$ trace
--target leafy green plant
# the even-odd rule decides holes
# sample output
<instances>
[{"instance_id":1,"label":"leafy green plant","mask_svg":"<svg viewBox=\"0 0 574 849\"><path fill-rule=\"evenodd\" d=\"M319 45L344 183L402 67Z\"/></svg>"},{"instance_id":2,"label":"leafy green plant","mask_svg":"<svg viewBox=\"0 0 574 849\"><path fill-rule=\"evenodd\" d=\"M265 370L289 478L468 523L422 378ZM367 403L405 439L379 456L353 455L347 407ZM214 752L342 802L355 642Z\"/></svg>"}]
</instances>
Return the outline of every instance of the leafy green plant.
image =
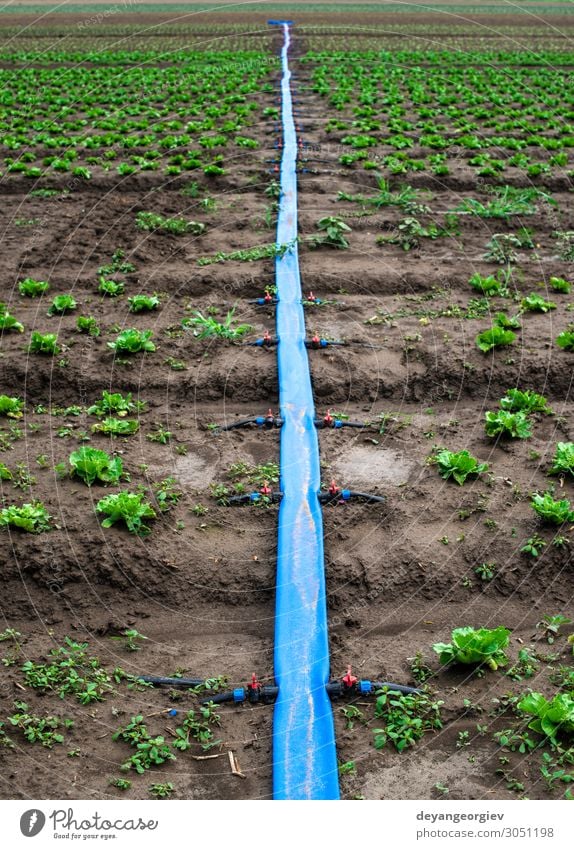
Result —
<instances>
[{"instance_id":1,"label":"leafy green plant","mask_svg":"<svg viewBox=\"0 0 574 849\"><path fill-rule=\"evenodd\" d=\"M0 331L16 330L18 332L24 332L24 326L21 322L17 321L15 317L9 313L4 303L0 302Z\"/></svg>"},{"instance_id":2,"label":"leafy green plant","mask_svg":"<svg viewBox=\"0 0 574 849\"><path fill-rule=\"evenodd\" d=\"M42 334L34 330L31 335L31 340L28 348L29 352L47 355L56 355L61 351L57 344L58 336L52 333Z\"/></svg>"},{"instance_id":3,"label":"leafy green plant","mask_svg":"<svg viewBox=\"0 0 574 849\"><path fill-rule=\"evenodd\" d=\"M95 338L99 337L101 332L96 320L93 316L78 316L76 324L78 331L82 333L86 333Z\"/></svg>"},{"instance_id":4,"label":"leafy green plant","mask_svg":"<svg viewBox=\"0 0 574 849\"><path fill-rule=\"evenodd\" d=\"M425 734L442 728L442 722L440 712L442 701L433 701L427 694L411 695L398 694L385 689L377 693L375 708L375 717L384 720L383 727L373 729L375 749L382 749L389 742L393 744L398 752L402 752L406 749L415 745Z\"/></svg>"},{"instance_id":5,"label":"leafy green plant","mask_svg":"<svg viewBox=\"0 0 574 849\"><path fill-rule=\"evenodd\" d=\"M571 289L572 284L571 282L559 277L555 277L551 276L549 282L550 288L557 292L565 294L569 294Z\"/></svg>"},{"instance_id":6,"label":"leafy green plant","mask_svg":"<svg viewBox=\"0 0 574 849\"><path fill-rule=\"evenodd\" d=\"M510 412L506 410L499 411L487 411L485 414L485 429L488 436L494 437L499 435L522 439L529 438L532 434L531 423L525 411Z\"/></svg>"},{"instance_id":7,"label":"leafy green plant","mask_svg":"<svg viewBox=\"0 0 574 849\"><path fill-rule=\"evenodd\" d=\"M4 395L0 395L0 414L8 417L9 418L17 419L23 417L23 412L24 402L17 397Z\"/></svg>"},{"instance_id":8,"label":"leafy green plant","mask_svg":"<svg viewBox=\"0 0 574 849\"><path fill-rule=\"evenodd\" d=\"M559 474L563 475L567 474L574 475L574 443L570 442L565 443L559 442L556 447L556 451L548 474Z\"/></svg>"},{"instance_id":9,"label":"leafy green plant","mask_svg":"<svg viewBox=\"0 0 574 849\"><path fill-rule=\"evenodd\" d=\"M508 629L501 627L493 629L475 629L471 626L454 629L451 634L451 644L438 643L433 645L433 649L439 656L441 664L457 663L462 664L484 664L493 671L506 664L508 659L504 650L508 646L510 633Z\"/></svg>"},{"instance_id":10,"label":"leafy green plant","mask_svg":"<svg viewBox=\"0 0 574 849\"><path fill-rule=\"evenodd\" d=\"M214 336L228 340L233 341L240 339L253 328L248 324L241 324L237 325L234 321L234 316L236 308L235 306L228 311L223 322L219 323L212 316L204 316L199 310L195 310L193 316L182 320L182 326L187 329L191 327L194 328L194 336L200 339L210 338Z\"/></svg>"},{"instance_id":11,"label":"leafy green plant","mask_svg":"<svg viewBox=\"0 0 574 849\"><path fill-rule=\"evenodd\" d=\"M0 528L11 526L20 529L29 533L42 533L51 529L51 518L41 501L31 503L25 503L20 506L12 505L5 507L0 510Z\"/></svg>"},{"instance_id":12,"label":"leafy green plant","mask_svg":"<svg viewBox=\"0 0 574 849\"><path fill-rule=\"evenodd\" d=\"M532 692L521 699L517 706L522 713L535 718L528 723L528 728L542 735L550 741L554 746L559 746L561 737L569 741L574 736L574 695L563 693L555 695L552 699L547 700L543 694L536 692Z\"/></svg>"},{"instance_id":13,"label":"leafy green plant","mask_svg":"<svg viewBox=\"0 0 574 849\"><path fill-rule=\"evenodd\" d=\"M487 353L494 348L507 346L513 343L516 339L516 335L513 331L503 328L498 325L496 325L484 331L483 331L476 336L476 345L483 353Z\"/></svg>"},{"instance_id":14,"label":"leafy green plant","mask_svg":"<svg viewBox=\"0 0 574 849\"><path fill-rule=\"evenodd\" d=\"M523 411L526 413L536 413L551 414L552 412L545 397L533 391L529 390L522 391L515 388L510 388L500 400L500 407L504 410L512 412Z\"/></svg>"},{"instance_id":15,"label":"leafy green plant","mask_svg":"<svg viewBox=\"0 0 574 849\"><path fill-rule=\"evenodd\" d=\"M156 350L155 344L150 341L153 334L151 330L140 331L132 328L124 331L119 334L115 342L108 342L106 345L117 353L136 353L141 351L148 352L152 352Z\"/></svg>"},{"instance_id":16,"label":"leafy green plant","mask_svg":"<svg viewBox=\"0 0 574 849\"><path fill-rule=\"evenodd\" d=\"M23 702L15 702L16 712L7 719L11 724L21 730L29 743L39 742L44 747L51 748L56 743L63 743L65 737L59 732L59 728L69 728L73 726L73 720L63 719L50 715L42 717L29 713L28 705Z\"/></svg>"},{"instance_id":17,"label":"leafy green plant","mask_svg":"<svg viewBox=\"0 0 574 849\"><path fill-rule=\"evenodd\" d=\"M473 274L469 280L469 284L480 293L489 297L498 296L503 297L507 297L509 293L508 286L510 279L510 275L507 271L499 270L496 275L489 275L484 277L478 273Z\"/></svg>"},{"instance_id":18,"label":"leafy green plant","mask_svg":"<svg viewBox=\"0 0 574 849\"><path fill-rule=\"evenodd\" d=\"M569 351L574 351L574 330L566 330L559 334L556 340L556 344L563 349Z\"/></svg>"},{"instance_id":19,"label":"leafy green plant","mask_svg":"<svg viewBox=\"0 0 574 849\"><path fill-rule=\"evenodd\" d=\"M130 532L139 535L147 535L151 530L144 524L143 520L156 518L156 513L148 502L144 501L144 494L125 491L109 495L100 500L96 506L96 511L108 516L102 522L103 527L108 528L119 521L123 521Z\"/></svg>"},{"instance_id":20,"label":"leafy green plant","mask_svg":"<svg viewBox=\"0 0 574 849\"><path fill-rule=\"evenodd\" d=\"M62 315L77 308L77 301L70 295L59 295L54 297L51 305L48 311L48 315Z\"/></svg>"},{"instance_id":21,"label":"leafy green plant","mask_svg":"<svg viewBox=\"0 0 574 849\"><path fill-rule=\"evenodd\" d=\"M103 296L113 297L117 297L125 293L125 283L122 281L117 281L100 275L98 290Z\"/></svg>"},{"instance_id":22,"label":"leafy green plant","mask_svg":"<svg viewBox=\"0 0 574 849\"><path fill-rule=\"evenodd\" d=\"M545 300L543 297L536 293L531 293L531 294L523 298L520 303L521 312L525 312L529 311L546 313L551 310L556 309L556 304L553 302Z\"/></svg>"},{"instance_id":23,"label":"leafy green plant","mask_svg":"<svg viewBox=\"0 0 574 849\"><path fill-rule=\"evenodd\" d=\"M119 393L113 393L103 390L101 399L87 409L88 415L92 415L100 417L108 416L112 414L120 417L124 417L133 412L142 410L145 406L145 402L139 401L136 402L132 401L132 393L127 393L126 397Z\"/></svg>"},{"instance_id":24,"label":"leafy green plant","mask_svg":"<svg viewBox=\"0 0 574 849\"><path fill-rule=\"evenodd\" d=\"M440 475L445 479L453 478L459 485L463 485L469 475L478 475L488 470L488 463L480 463L466 450L462 450L458 452L452 452L443 448L434 458L434 462L438 465Z\"/></svg>"},{"instance_id":25,"label":"leafy green plant","mask_svg":"<svg viewBox=\"0 0 574 849\"><path fill-rule=\"evenodd\" d=\"M518 317L516 316L511 317L506 315L504 312L497 312L494 317L494 325L495 325L507 330L513 330L520 329L521 325Z\"/></svg>"},{"instance_id":26,"label":"leafy green plant","mask_svg":"<svg viewBox=\"0 0 574 849\"><path fill-rule=\"evenodd\" d=\"M95 481L116 484L124 477L122 461L120 457L111 457L104 451L86 446L82 446L78 450L71 453L69 459L71 474L78 476L90 487Z\"/></svg>"},{"instance_id":27,"label":"leafy green plant","mask_svg":"<svg viewBox=\"0 0 574 849\"><path fill-rule=\"evenodd\" d=\"M156 309L160 306L160 301L158 296L154 294L149 296L141 294L128 298L128 301L130 312L135 313L146 311L151 311Z\"/></svg>"},{"instance_id":28,"label":"leafy green plant","mask_svg":"<svg viewBox=\"0 0 574 849\"><path fill-rule=\"evenodd\" d=\"M137 214L136 219L136 224L139 229L146 231L156 231L179 235L190 233L194 235L199 235L205 231L205 224L193 221L187 221L179 216L167 218L155 213L142 211Z\"/></svg>"},{"instance_id":29,"label":"leafy green plant","mask_svg":"<svg viewBox=\"0 0 574 849\"><path fill-rule=\"evenodd\" d=\"M531 505L535 512L547 523L557 525L574 521L574 512L571 508L570 502L566 499L554 500L552 492L547 491L542 494L536 493L532 495Z\"/></svg>"},{"instance_id":30,"label":"leafy green plant","mask_svg":"<svg viewBox=\"0 0 574 849\"><path fill-rule=\"evenodd\" d=\"M116 436L126 436L131 435L138 431L139 425L138 420L124 419L120 419L112 417L106 417L100 422L92 426L92 431L95 433L99 432Z\"/></svg>"},{"instance_id":31,"label":"leafy green plant","mask_svg":"<svg viewBox=\"0 0 574 849\"><path fill-rule=\"evenodd\" d=\"M37 281L32 278L26 278L18 284L20 294L26 297L38 297L46 293L49 288L49 283L44 281Z\"/></svg>"}]
</instances>

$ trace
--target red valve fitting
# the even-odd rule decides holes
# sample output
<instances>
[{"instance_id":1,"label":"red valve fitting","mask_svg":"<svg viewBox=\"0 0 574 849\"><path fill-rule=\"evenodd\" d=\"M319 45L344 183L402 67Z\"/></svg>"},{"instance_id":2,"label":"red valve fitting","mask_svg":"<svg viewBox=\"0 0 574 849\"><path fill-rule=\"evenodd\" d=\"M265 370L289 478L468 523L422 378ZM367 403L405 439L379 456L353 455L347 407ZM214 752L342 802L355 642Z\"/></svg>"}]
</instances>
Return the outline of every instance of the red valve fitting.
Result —
<instances>
[{"instance_id":1,"label":"red valve fitting","mask_svg":"<svg viewBox=\"0 0 574 849\"><path fill-rule=\"evenodd\" d=\"M334 420L330 413L330 410L327 410L325 415L323 419L323 422L325 427L332 427L334 424Z\"/></svg>"},{"instance_id":2,"label":"red valve fitting","mask_svg":"<svg viewBox=\"0 0 574 849\"><path fill-rule=\"evenodd\" d=\"M269 486L267 481L264 481L262 486L260 489L260 494L264 496L271 496L272 494L272 488Z\"/></svg>"},{"instance_id":3,"label":"red valve fitting","mask_svg":"<svg viewBox=\"0 0 574 849\"><path fill-rule=\"evenodd\" d=\"M345 688L351 689L358 682L358 678L352 674L352 667L349 665L347 668L347 674L341 678L342 682Z\"/></svg>"},{"instance_id":4,"label":"red valve fitting","mask_svg":"<svg viewBox=\"0 0 574 849\"><path fill-rule=\"evenodd\" d=\"M316 348L320 347L321 340L318 334L316 332L313 337L311 339L311 343L314 348Z\"/></svg>"},{"instance_id":5,"label":"red valve fitting","mask_svg":"<svg viewBox=\"0 0 574 849\"><path fill-rule=\"evenodd\" d=\"M262 338L263 344L263 345L268 347L271 346L273 341L271 336L268 330L265 330L265 331Z\"/></svg>"},{"instance_id":6,"label":"red valve fitting","mask_svg":"<svg viewBox=\"0 0 574 849\"><path fill-rule=\"evenodd\" d=\"M316 301L316 297L314 293L311 290L308 295L306 300L310 302L314 302Z\"/></svg>"},{"instance_id":7,"label":"red valve fitting","mask_svg":"<svg viewBox=\"0 0 574 849\"><path fill-rule=\"evenodd\" d=\"M269 291L266 291L263 299L265 303L271 303L273 300L273 298Z\"/></svg>"},{"instance_id":8,"label":"red valve fitting","mask_svg":"<svg viewBox=\"0 0 574 849\"><path fill-rule=\"evenodd\" d=\"M260 690L263 684L257 679L256 673L252 673L251 682L247 685L247 689L252 692L256 692Z\"/></svg>"},{"instance_id":9,"label":"red valve fitting","mask_svg":"<svg viewBox=\"0 0 574 849\"><path fill-rule=\"evenodd\" d=\"M332 480L329 487L328 491L331 496L335 496L339 494L340 490L335 481L336 480Z\"/></svg>"}]
</instances>

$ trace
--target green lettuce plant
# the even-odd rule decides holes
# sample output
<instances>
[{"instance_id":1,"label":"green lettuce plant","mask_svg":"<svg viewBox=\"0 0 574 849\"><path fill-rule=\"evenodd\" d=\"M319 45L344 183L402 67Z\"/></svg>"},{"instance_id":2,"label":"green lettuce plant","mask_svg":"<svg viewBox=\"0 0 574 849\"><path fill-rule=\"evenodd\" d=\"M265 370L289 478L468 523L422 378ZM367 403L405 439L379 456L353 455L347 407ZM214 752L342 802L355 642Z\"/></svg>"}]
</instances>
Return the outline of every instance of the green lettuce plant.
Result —
<instances>
[{"instance_id":1,"label":"green lettuce plant","mask_svg":"<svg viewBox=\"0 0 574 849\"><path fill-rule=\"evenodd\" d=\"M441 664L457 663L464 664L484 664L494 671L507 663L508 659L505 650L509 642L510 631L503 627L492 629L481 628L476 630L470 626L454 629L451 634L451 644L437 643L433 645L433 649L439 656Z\"/></svg>"}]
</instances>

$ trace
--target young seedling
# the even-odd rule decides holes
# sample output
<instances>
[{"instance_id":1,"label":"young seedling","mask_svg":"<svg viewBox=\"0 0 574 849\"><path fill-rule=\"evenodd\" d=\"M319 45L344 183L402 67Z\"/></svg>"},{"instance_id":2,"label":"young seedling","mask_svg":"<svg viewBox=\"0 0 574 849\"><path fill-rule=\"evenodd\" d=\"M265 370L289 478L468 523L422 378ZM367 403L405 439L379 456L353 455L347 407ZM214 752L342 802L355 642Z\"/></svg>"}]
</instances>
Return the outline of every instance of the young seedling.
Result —
<instances>
[{"instance_id":1,"label":"young seedling","mask_svg":"<svg viewBox=\"0 0 574 849\"><path fill-rule=\"evenodd\" d=\"M134 652L138 651L143 647L139 644L148 638L134 629L126 629L118 636L111 637L111 639L118 641L122 641L124 647L126 651Z\"/></svg>"},{"instance_id":2,"label":"young seedling","mask_svg":"<svg viewBox=\"0 0 574 849\"><path fill-rule=\"evenodd\" d=\"M121 790L128 790L132 787L132 783L129 779L116 778L111 778L108 783L113 786Z\"/></svg>"},{"instance_id":3,"label":"young seedling","mask_svg":"<svg viewBox=\"0 0 574 849\"><path fill-rule=\"evenodd\" d=\"M162 425L158 425L155 430L148 433L146 437L149 441L165 445L168 444L172 436L172 432L168 430Z\"/></svg>"},{"instance_id":4,"label":"young seedling","mask_svg":"<svg viewBox=\"0 0 574 849\"><path fill-rule=\"evenodd\" d=\"M507 670L506 675L513 680L518 681L531 678L536 674L539 668L539 664L535 655L527 648L519 649L517 662Z\"/></svg>"},{"instance_id":5,"label":"young seedling","mask_svg":"<svg viewBox=\"0 0 574 849\"><path fill-rule=\"evenodd\" d=\"M562 614L551 615L547 614L543 616L541 621L536 624L536 628L542 632L541 635L549 644L553 644L555 640L559 635L560 628L564 625L572 623L572 619Z\"/></svg>"},{"instance_id":6,"label":"young seedling","mask_svg":"<svg viewBox=\"0 0 574 849\"><path fill-rule=\"evenodd\" d=\"M347 730L353 730L355 722L363 722L364 718L362 711L357 707L351 704L351 706L340 707L340 711L345 718Z\"/></svg>"},{"instance_id":7,"label":"young seedling","mask_svg":"<svg viewBox=\"0 0 574 849\"><path fill-rule=\"evenodd\" d=\"M501 297L508 297L511 274L510 270L499 270L496 275L489 275L484 277L478 273L473 274L469 280L469 284L476 290L488 297L498 296Z\"/></svg>"},{"instance_id":8,"label":"young seedling","mask_svg":"<svg viewBox=\"0 0 574 849\"><path fill-rule=\"evenodd\" d=\"M336 216L328 216L319 220L316 225L317 229L322 230L322 235L311 237L309 243L311 247L317 247L326 246L341 249L349 249L349 243L345 237L345 233L351 232L351 228L340 218Z\"/></svg>"},{"instance_id":9,"label":"young seedling","mask_svg":"<svg viewBox=\"0 0 574 849\"><path fill-rule=\"evenodd\" d=\"M494 577L496 573L497 567L495 563L485 563L478 564L474 569L475 574L479 577L481 581L487 582L491 581Z\"/></svg>"},{"instance_id":10,"label":"young seedling","mask_svg":"<svg viewBox=\"0 0 574 849\"><path fill-rule=\"evenodd\" d=\"M26 685L43 693L55 693L62 699L73 695L81 705L104 700L105 694L113 689L111 678L102 666L98 658L89 655L87 651L88 643L78 643L67 636L62 646L50 650L48 661L36 663L30 660L26 661L22 667L25 678Z\"/></svg>"},{"instance_id":11,"label":"young seedling","mask_svg":"<svg viewBox=\"0 0 574 849\"><path fill-rule=\"evenodd\" d=\"M542 549L546 546L546 542L538 535L534 535L526 540L522 548L520 549L522 553L527 554L536 559L542 553Z\"/></svg>"},{"instance_id":12,"label":"young seedling","mask_svg":"<svg viewBox=\"0 0 574 849\"><path fill-rule=\"evenodd\" d=\"M121 770L126 772L133 768L138 774L142 774L148 769L155 765L160 765L170 760L177 759L163 736L151 737L146 726L142 715L138 715L131 718L130 722L124 728L120 728L111 738L115 741L120 740L129 744L138 750L122 764Z\"/></svg>"}]
</instances>

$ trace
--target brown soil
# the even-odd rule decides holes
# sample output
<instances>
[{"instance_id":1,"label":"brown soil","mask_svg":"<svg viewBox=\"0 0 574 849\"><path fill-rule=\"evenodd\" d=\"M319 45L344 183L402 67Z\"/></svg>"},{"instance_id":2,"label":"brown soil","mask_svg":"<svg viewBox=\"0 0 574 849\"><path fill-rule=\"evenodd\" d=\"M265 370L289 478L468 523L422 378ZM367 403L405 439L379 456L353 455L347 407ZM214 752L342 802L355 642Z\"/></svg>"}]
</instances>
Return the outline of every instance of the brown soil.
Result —
<instances>
[{"instance_id":1,"label":"brown soil","mask_svg":"<svg viewBox=\"0 0 574 849\"><path fill-rule=\"evenodd\" d=\"M133 691L122 685L102 703L87 706L22 689L21 660L42 658L67 635L86 642L107 668L121 666L130 673L227 675L233 684L245 683L252 671L272 681L276 511L218 507L209 494L210 483L224 482L230 464L278 461L278 432L233 431L217 436L206 425L278 408L275 352L201 341L178 331L186 310L237 307L237 317L255 327L250 339L273 327L273 309L247 305L272 279L272 262L196 266L198 257L274 240L263 219L272 138L266 126L255 131L263 150L240 159L228 177L205 189L218 201L218 210L207 214L177 192L185 181L143 175L122 181L102 173L64 198L41 199L28 196L30 185L18 177L2 183L3 297L27 332L2 336L0 392L26 398L21 434L0 457L11 469L28 465L37 482L27 494L2 481L5 501L42 499L58 526L43 537L11 532L1 552L3 625L23 632L24 640L18 663L6 669L0 693L0 716L5 719L20 698L37 713L71 717L76 721L63 746L43 750L13 733L17 748L0 750L4 798L118 798L122 793L107 784L129 752L110 735L139 711L153 732L169 738L176 723L162 711L197 706L192 695L173 703L165 690ZM470 274L494 270L481 258L491 228L483 222L465 224L460 237L430 241L407 255L397 246L377 247L374 235L391 230L397 211L351 221L351 251L301 250L303 288L344 303L309 312L308 328L348 341L349 347L309 353L318 414L331 407L363 421L388 413L386 430L320 432L324 479L387 495L384 506L339 505L324 510L332 673L339 676L350 663L361 676L413 683L408 659L420 650L436 671L431 683L443 705L444 728L404 754L373 750L374 710L361 704L366 722L348 731L341 711L335 706L339 760L356 762L357 774L341 779L345 798L430 798L438 781L450 787L449 799L513 798L505 779L495 774L500 752L491 734L513 723L510 714L491 717L492 699L533 685L551 693L549 662L542 662L538 678L517 684L499 673L480 677L438 669L430 645L448 639L452 627L504 625L512 629L511 656L530 642L543 613L573 613L570 548L551 546L552 534L542 530L547 546L537 561L518 554L524 540L541 530L528 503L528 492L547 487L546 471L556 441L572 441L571 356L551 344L572 317L565 295L551 314L524 316L522 334L513 349L485 357L474 346L474 336L490 322L437 315L451 305L467 306ZM96 419L86 416L52 416L36 408L92 404L104 389L129 391L148 404L136 436L112 441L95 434L90 445L120 452L134 487L174 476L184 494L178 506L154 522L151 536L139 540L118 527L104 531L92 508L104 492L53 473ZM227 757L200 762L181 752L176 762L134 780L126 797L145 798L151 781L173 781L176 798L268 798L271 793L271 707L222 708L221 740L237 754L245 779L230 775ZM308 236L321 216L342 213L336 193L373 190L368 172L341 170L335 154L314 162L308 152L300 178L300 231ZM536 418L533 438L525 442L489 441L482 420L507 388L517 385L545 393L557 415ZM126 299L103 300L96 294L97 269L121 245L138 268L127 279L127 293L164 292L159 313L130 315ZM95 315L104 333L96 340L76 334L75 315L48 319L46 302L18 298L15 282L27 275L52 281L52 294L73 292L81 314ZM524 294L551 274L568 277L571 270L552 255L554 223L549 213L522 221L535 231L540 257L521 256ZM442 480L426 460L435 445L467 449L490 465L492 476L459 486ZM152 208L164 214L181 213L209 224L200 238L141 234L133 224L136 211ZM474 191L474 171L459 161L446 182L416 175L408 182L433 189L433 209L443 212ZM119 364L105 344L116 336L115 327L153 328L158 352ZM326 104L305 90L305 70L298 68L299 110L314 117L303 129L303 142L326 145ZM508 770L523 781L530 799L554 796L541 780L537 760L512 755ZM65 349L56 360L26 354L24 340L32 329L58 332ZM567 176L550 186L562 212L561 229L574 229ZM109 638L132 626L149 638L138 654L128 654ZM482 561L498 564L495 580L482 584L473 571ZM174 434L167 446L145 438L160 423ZM456 747L461 731L469 731L470 747ZM563 638L552 649L569 663ZM185 362L182 372L170 369L167 358ZM198 503L209 508L204 516L189 511ZM378 324L364 324L375 315L387 316ZM488 724L488 734L477 733L477 723Z\"/></svg>"}]
</instances>

